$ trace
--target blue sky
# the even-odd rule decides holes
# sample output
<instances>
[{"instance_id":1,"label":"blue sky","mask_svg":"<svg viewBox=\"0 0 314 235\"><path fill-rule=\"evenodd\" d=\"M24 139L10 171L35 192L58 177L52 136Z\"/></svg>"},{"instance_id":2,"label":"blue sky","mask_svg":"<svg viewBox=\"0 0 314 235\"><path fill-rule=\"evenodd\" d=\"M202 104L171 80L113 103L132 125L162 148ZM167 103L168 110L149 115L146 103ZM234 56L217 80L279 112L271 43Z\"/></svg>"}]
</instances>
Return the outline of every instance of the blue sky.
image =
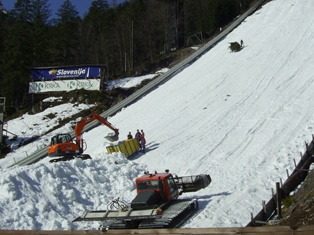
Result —
<instances>
[{"instance_id":1,"label":"blue sky","mask_svg":"<svg viewBox=\"0 0 314 235\"><path fill-rule=\"evenodd\" d=\"M78 11L80 16L83 17L84 15L88 10L93 0L71 0L72 4L76 6L76 8ZM52 12L52 17L54 17L55 12L56 12L63 2L65 0L51 0L47 1L50 3L50 8ZM2 0L2 2L6 10L10 10L14 8L14 3L15 5L16 0ZM121 0L116 0L116 4L117 4L123 1ZM108 0L108 2L111 6L112 3L112 0Z\"/></svg>"}]
</instances>

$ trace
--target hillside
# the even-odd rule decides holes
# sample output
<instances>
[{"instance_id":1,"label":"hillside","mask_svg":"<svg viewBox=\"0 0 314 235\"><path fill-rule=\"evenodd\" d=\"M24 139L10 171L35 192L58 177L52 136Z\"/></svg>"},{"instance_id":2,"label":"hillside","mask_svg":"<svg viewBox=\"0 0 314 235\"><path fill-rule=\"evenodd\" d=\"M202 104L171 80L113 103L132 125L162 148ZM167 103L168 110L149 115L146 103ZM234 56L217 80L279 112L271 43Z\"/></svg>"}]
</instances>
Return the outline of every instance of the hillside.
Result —
<instances>
[{"instance_id":1,"label":"hillside","mask_svg":"<svg viewBox=\"0 0 314 235\"><path fill-rule=\"evenodd\" d=\"M106 147L109 143L103 140L110 130L102 126L83 134L88 144L87 152L94 159L84 161L76 160L59 164L47 164L48 158L33 165L18 168L1 170L0 184L1 194L0 202L2 219L0 226L5 229L96 229L99 224L72 224L72 220L86 210L95 210L106 209L106 204L119 195L126 201L130 201L134 196L134 179L145 170L154 171L163 171L167 169L179 175L189 175L207 173L212 176L212 184L207 188L197 193L185 196L185 198L196 197L199 201L199 211L182 226L189 228L216 227L243 227L250 221L250 213L256 214L261 208L261 201L270 199L271 189L279 179L285 177L287 168L290 172L294 168L293 159L298 157L300 151L304 151L304 141L308 141L311 137L314 125L312 109L314 82L314 77L310 68L314 61L313 48L313 4L305 0L276 0L265 5L225 38L193 64L183 70L166 83L110 118L110 122L119 128L122 140L130 130L133 134L136 129L144 129L147 141L147 154L139 154L133 159L128 161L119 154L110 155L106 153ZM237 53L231 53L228 47L230 42L244 40L245 47ZM12 159L22 152L11 154Z\"/></svg>"},{"instance_id":2,"label":"hillside","mask_svg":"<svg viewBox=\"0 0 314 235\"><path fill-rule=\"evenodd\" d=\"M287 225L295 229L303 225L314 225L314 172L312 169L306 179L302 185L291 198L286 198L286 202L282 212L283 218L279 224L280 225Z\"/></svg>"}]
</instances>

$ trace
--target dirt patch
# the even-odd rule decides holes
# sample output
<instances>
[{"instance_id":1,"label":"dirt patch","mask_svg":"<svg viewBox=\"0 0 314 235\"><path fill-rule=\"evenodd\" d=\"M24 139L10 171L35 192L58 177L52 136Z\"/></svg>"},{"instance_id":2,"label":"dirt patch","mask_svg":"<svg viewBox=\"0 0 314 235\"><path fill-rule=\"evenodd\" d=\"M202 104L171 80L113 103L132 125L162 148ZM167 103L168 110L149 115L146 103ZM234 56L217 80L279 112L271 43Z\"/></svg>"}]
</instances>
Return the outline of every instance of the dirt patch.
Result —
<instances>
[{"instance_id":1,"label":"dirt patch","mask_svg":"<svg viewBox=\"0 0 314 235\"><path fill-rule=\"evenodd\" d=\"M296 229L300 226L305 225L314 225L314 172L312 169L298 191L292 196L287 197L283 202L284 206L282 210L282 214L283 218L279 224L280 225L284 225L289 226L294 229Z\"/></svg>"}]
</instances>

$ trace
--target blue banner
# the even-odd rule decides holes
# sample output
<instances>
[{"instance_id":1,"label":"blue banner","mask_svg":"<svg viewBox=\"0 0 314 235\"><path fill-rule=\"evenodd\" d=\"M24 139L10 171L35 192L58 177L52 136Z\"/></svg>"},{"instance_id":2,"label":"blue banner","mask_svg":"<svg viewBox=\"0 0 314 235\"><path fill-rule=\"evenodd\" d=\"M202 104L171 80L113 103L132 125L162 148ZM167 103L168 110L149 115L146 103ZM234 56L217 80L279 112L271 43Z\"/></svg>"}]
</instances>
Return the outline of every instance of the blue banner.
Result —
<instances>
[{"instance_id":1,"label":"blue banner","mask_svg":"<svg viewBox=\"0 0 314 235\"><path fill-rule=\"evenodd\" d=\"M33 69L32 74L32 80L35 81L49 80L58 79L65 79L86 78L99 78L100 76L101 67L97 66L90 66L88 67L75 67L69 68L71 67L63 68L58 68L38 69Z\"/></svg>"}]
</instances>

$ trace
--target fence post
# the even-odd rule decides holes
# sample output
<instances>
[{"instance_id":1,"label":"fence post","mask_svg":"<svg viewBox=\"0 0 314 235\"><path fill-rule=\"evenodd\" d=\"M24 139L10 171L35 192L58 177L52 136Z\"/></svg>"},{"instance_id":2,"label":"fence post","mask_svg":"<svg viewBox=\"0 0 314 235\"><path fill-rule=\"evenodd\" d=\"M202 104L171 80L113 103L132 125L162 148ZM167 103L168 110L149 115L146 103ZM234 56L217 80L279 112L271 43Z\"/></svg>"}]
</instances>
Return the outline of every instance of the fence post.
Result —
<instances>
[{"instance_id":1,"label":"fence post","mask_svg":"<svg viewBox=\"0 0 314 235\"><path fill-rule=\"evenodd\" d=\"M277 182L276 185L276 200L277 212L277 216L279 219L282 218L281 209L281 191L279 182Z\"/></svg>"},{"instance_id":2,"label":"fence post","mask_svg":"<svg viewBox=\"0 0 314 235\"><path fill-rule=\"evenodd\" d=\"M267 220L267 211L266 204L265 200L262 200L262 206L263 210L262 208L263 212L263 222L266 222Z\"/></svg>"},{"instance_id":3,"label":"fence post","mask_svg":"<svg viewBox=\"0 0 314 235\"><path fill-rule=\"evenodd\" d=\"M251 222L253 226L257 225L255 223L254 217L252 211L251 214Z\"/></svg>"}]
</instances>

